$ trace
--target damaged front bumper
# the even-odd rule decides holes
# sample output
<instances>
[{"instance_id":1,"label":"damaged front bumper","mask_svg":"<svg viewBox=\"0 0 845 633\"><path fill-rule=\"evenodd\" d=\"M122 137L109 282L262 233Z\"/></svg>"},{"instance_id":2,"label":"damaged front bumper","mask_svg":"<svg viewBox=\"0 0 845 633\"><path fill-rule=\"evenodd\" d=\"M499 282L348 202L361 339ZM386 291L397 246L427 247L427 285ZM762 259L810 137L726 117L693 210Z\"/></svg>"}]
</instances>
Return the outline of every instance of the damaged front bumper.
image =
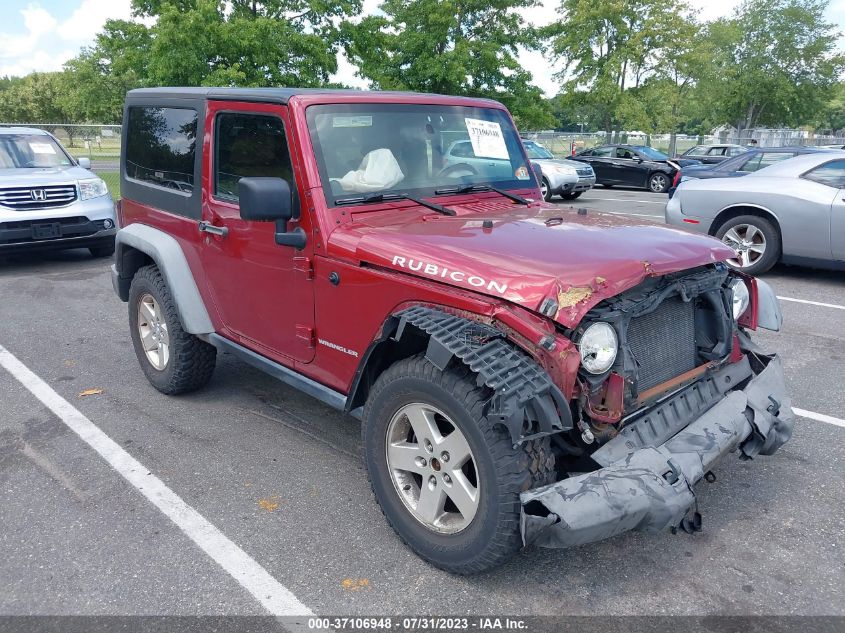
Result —
<instances>
[{"instance_id":1,"label":"damaged front bumper","mask_svg":"<svg viewBox=\"0 0 845 633\"><path fill-rule=\"evenodd\" d=\"M680 525L697 504L693 488L722 456L738 448L744 458L772 454L791 437L794 417L786 391L782 366L778 357L751 354L738 363L725 367L674 395L622 429L618 435L592 454L592 458L603 468L566 479L551 485L522 493L521 531L524 543L548 547L569 547L597 541L631 530L654 532Z\"/></svg>"}]
</instances>

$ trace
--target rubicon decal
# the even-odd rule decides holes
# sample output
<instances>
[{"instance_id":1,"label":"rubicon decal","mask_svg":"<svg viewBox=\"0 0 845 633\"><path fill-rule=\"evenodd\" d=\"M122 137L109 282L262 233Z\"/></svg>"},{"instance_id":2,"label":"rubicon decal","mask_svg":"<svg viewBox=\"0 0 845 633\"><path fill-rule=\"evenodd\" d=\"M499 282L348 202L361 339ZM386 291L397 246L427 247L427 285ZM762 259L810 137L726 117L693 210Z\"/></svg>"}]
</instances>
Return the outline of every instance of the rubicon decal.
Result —
<instances>
[{"instance_id":1,"label":"rubicon decal","mask_svg":"<svg viewBox=\"0 0 845 633\"><path fill-rule=\"evenodd\" d=\"M359 356L358 352L332 342L328 341L324 339L318 338L318 342L322 345L333 349L349 355L355 357Z\"/></svg>"},{"instance_id":2,"label":"rubicon decal","mask_svg":"<svg viewBox=\"0 0 845 633\"><path fill-rule=\"evenodd\" d=\"M393 256L392 265L415 272L419 272L434 278L466 283L476 288L481 288L504 295L507 290L507 283L486 279L480 276L457 270L452 270L444 266L400 256Z\"/></svg>"}]
</instances>

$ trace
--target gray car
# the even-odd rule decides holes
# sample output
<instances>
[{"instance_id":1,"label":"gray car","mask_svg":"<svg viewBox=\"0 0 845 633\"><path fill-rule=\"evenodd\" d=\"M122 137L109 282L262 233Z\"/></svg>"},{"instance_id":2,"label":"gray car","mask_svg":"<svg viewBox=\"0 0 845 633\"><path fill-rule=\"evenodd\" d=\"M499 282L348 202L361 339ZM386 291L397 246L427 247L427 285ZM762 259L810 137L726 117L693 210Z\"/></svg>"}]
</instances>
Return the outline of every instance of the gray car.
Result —
<instances>
[{"instance_id":1,"label":"gray car","mask_svg":"<svg viewBox=\"0 0 845 633\"><path fill-rule=\"evenodd\" d=\"M541 191L545 200L550 201L554 195L559 195L566 200L571 200L577 198L596 184L596 177L591 165L567 159L556 159L552 153L540 144L530 140L522 139L528 157L533 163L539 166L542 173Z\"/></svg>"},{"instance_id":2,"label":"gray car","mask_svg":"<svg viewBox=\"0 0 845 633\"><path fill-rule=\"evenodd\" d=\"M76 161L50 133L37 129L20 127L0 128L0 254L20 250L88 248L94 257L111 256L114 251L114 238L117 226L114 203L104 182L89 170L90 161L84 158Z\"/></svg>"},{"instance_id":3,"label":"gray car","mask_svg":"<svg viewBox=\"0 0 845 633\"><path fill-rule=\"evenodd\" d=\"M828 268L845 269L845 150L796 156L747 175L743 178L723 178L683 181L667 204L665 215L668 224L715 236L736 250L738 256L730 262L735 268L752 275L767 271L779 261Z\"/></svg>"}]
</instances>

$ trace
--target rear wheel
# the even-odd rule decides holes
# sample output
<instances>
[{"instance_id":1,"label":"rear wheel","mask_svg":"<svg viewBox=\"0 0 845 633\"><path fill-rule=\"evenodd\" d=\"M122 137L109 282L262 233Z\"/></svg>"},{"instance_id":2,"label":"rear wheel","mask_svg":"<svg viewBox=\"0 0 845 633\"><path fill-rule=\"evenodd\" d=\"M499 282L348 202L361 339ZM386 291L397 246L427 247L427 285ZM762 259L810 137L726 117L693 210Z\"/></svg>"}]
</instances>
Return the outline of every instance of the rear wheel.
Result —
<instances>
[{"instance_id":1,"label":"rear wheel","mask_svg":"<svg viewBox=\"0 0 845 633\"><path fill-rule=\"evenodd\" d=\"M490 399L489 389L477 386L472 373L462 364L439 371L421 355L397 362L379 377L365 407L362 429L366 464L374 494L391 526L408 546L431 564L453 573L466 574L477 573L503 564L521 547L519 492L554 481L555 473L549 438L542 438L514 448L509 434L500 426L494 426L484 415L484 404Z\"/></svg>"},{"instance_id":2,"label":"rear wheel","mask_svg":"<svg viewBox=\"0 0 845 633\"><path fill-rule=\"evenodd\" d=\"M172 395L189 392L201 388L210 380L216 362L216 348L183 330L176 306L169 289L156 266L147 266L138 270L131 283L129 297L129 316L131 336L136 355L147 378L154 387L163 393Z\"/></svg>"},{"instance_id":3,"label":"rear wheel","mask_svg":"<svg viewBox=\"0 0 845 633\"><path fill-rule=\"evenodd\" d=\"M665 193L671 185L671 181L668 175L662 172L655 172L649 177L647 185L649 190L655 193Z\"/></svg>"},{"instance_id":4,"label":"rear wheel","mask_svg":"<svg viewBox=\"0 0 845 633\"><path fill-rule=\"evenodd\" d=\"M737 257L727 261L731 266L750 275L757 275L767 271L773 267L779 259L781 247L781 237L776 227L768 219L757 216L739 216L729 220L720 226L716 235L722 242L736 251Z\"/></svg>"}]
</instances>

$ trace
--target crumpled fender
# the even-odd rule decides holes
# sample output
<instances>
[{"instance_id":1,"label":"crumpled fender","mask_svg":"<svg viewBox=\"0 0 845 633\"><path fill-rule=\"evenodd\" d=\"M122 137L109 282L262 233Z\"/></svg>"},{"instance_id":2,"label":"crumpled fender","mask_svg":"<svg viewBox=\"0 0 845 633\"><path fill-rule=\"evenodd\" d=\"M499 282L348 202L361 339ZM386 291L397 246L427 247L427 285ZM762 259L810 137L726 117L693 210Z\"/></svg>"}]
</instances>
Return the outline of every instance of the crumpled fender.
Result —
<instances>
[{"instance_id":1,"label":"crumpled fender","mask_svg":"<svg viewBox=\"0 0 845 633\"><path fill-rule=\"evenodd\" d=\"M758 454L771 455L791 437L794 417L786 391L782 366L778 357L761 357L757 373L743 389L732 391L687 426L659 445L637 447L604 468L569 478L548 486L522 493L521 530L524 544L534 543L546 547L570 547L600 540L631 530L654 532L679 525L696 504L693 486L728 452L739 449L742 457L749 458ZM619 436L610 442L629 442L628 436ZM633 423L649 421L647 416ZM677 409L687 406L679 401ZM619 451L609 451L618 457Z\"/></svg>"}]
</instances>

